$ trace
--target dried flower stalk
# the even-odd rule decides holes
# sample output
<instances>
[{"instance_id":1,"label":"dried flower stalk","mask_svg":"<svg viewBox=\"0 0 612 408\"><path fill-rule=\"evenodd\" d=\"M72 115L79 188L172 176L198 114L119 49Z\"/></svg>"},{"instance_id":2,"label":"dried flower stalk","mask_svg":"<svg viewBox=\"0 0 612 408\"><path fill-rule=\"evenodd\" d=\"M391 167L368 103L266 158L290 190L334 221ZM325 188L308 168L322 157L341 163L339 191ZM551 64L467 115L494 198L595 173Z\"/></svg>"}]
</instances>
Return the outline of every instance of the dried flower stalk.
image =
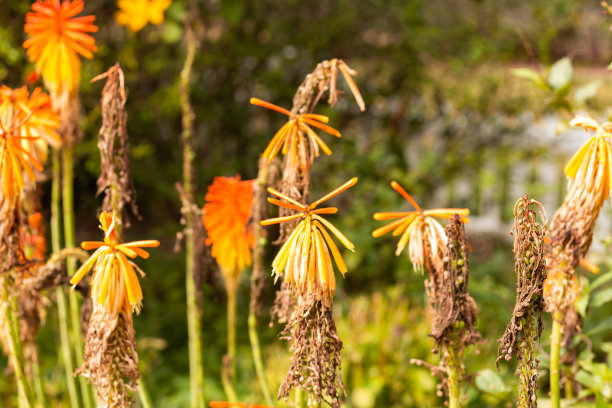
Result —
<instances>
[{"instance_id":1,"label":"dried flower stalk","mask_svg":"<svg viewBox=\"0 0 612 408\"><path fill-rule=\"evenodd\" d=\"M543 207L539 202L530 199L526 195L515 203L514 214L514 225L511 232L514 236L515 272L517 276L517 295L512 317L501 339L496 364L503 358L508 361L515 357L519 360L519 365L517 369L519 375L519 391L518 408L537 408L538 368L538 346L543 327L541 315L544 308L543 289L546 276L546 265L544 259L544 238L546 231L547 216ZM537 220L538 214L542 221L541 225Z\"/></svg>"}]
</instances>

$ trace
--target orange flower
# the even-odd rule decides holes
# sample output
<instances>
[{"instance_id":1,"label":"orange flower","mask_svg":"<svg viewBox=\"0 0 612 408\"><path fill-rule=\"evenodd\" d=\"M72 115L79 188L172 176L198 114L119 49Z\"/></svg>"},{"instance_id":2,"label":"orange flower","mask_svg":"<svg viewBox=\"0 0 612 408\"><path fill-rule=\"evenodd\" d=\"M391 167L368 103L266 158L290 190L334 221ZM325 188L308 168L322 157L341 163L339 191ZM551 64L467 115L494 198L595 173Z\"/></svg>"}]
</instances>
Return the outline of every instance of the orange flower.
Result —
<instances>
[{"instance_id":1,"label":"orange flower","mask_svg":"<svg viewBox=\"0 0 612 408\"><path fill-rule=\"evenodd\" d=\"M46 251L46 245L44 225L42 221L42 214L39 212L35 212L27 218L27 225L22 225L21 239L21 243L23 246L23 251L27 261L44 262Z\"/></svg>"},{"instance_id":2,"label":"orange flower","mask_svg":"<svg viewBox=\"0 0 612 408\"><path fill-rule=\"evenodd\" d=\"M248 223L251 213L251 206L253 198L253 180L241 181L240 176L234 177L216 177L209 187L205 197L206 203L203 208L202 221L208 233L207 245L212 245L212 254L222 268L231 273L239 273L245 268L251 265L251 249L254 243L252 233L248 227Z\"/></svg>"},{"instance_id":3,"label":"orange flower","mask_svg":"<svg viewBox=\"0 0 612 408\"><path fill-rule=\"evenodd\" d=\"M572 157L565 166L564 170L568 179L572 179L572 186L576 185L591 191L594 189L600 206L611 193L610 185L612 177L612 146L607 138L612 137L612 123L608 122L601 125L596 121L591 118L582 116L577 116L570 121L570 125L583 127L588 132L590 130L595 132L594 136L589 139Z\"/></svg>"},{"instance_id":4,"label":"orange flower","mask_svg":"<svg viewBox=\"0 0 612 408\"><path fill-rule=\"evenodd\" d=\"M379 237L393 230L393 236L401 235L395 255L399 256L407 244L409 245L409 257L415 269L421 273L429 261L437 265L442 265L442 256L447 243L447 239L442 226L433 217L449 219L455 214L460 215L462 222L468 223L469 209L446 208L423 211L413 199L396 181L392 181L391 186L412 204L416 211L400 212L389 212L375 213L373 217L377 220L384 220L397 219L387 225L379 228L372 232L373 237Z\"/></svg>"},{"instance_id":5,"label":"orange flower","mask_svg":"<svg viewBox=\"0 0 612 408\"><path fill-rule=\"evenodd\" d=\"M326 228L330 230L347 249L354 251L354 246L338 229L320 215L327 214L336 214L337 207L317 208L318 205L356 184L358 178L353 178L340 187L309 205L302 204L286 196L271 187L267 191L285 201L272 198L268 198L269 203L298 211L294 215L261 221L261 225L270 225L302 218L279 251L272 264L274 274L278 277L282 275L289 284L301 295L314 294L318 300L330 301L335 294L336 282L331 260L332 256L337 267L343 275L347 272L347 268L337 247Z\"/></svg>"},{"instance_id":6,"label":"orange flower","mask_svg":"<svg viewBox=\"0 0 612 408\"><path fill-rule=\"evenodd\" d=\"M143 297L142 291L134 268L128 258L135 258L139 256L145 259L150 256L142 247L159 247L159 242L155 240L136 241L131 243L119 244L115 231L117 219L112 213L102 212L100 219L101 228L105 234L104 241L86 241L81 243L81 247L85 250L97 249L94 253L77 271L70 280L71 285L77 285L87 272L94 266L94 275L92 281L91 295L94 303L100 305L115 318L121 312L130 313L134 310L139 313Z\"/></svg>"},{"instance_id":7,"label":"orange flower","mask_svg":"<svg viewBox=\"0 0 612 408\"><path fill-rule=\"evenodd\" d=\"M290 119L274 136L272 140L266 148L262 156L268 160L272 160L282 148L282 154L285 155L291 150L291 161L293 167L297 167L298 152L306 152L307 146L310 150L310 157L319 157L319 148L328 155L332 154L329 148L311 127L313 126L322 130L334 136L341 137L341 134L337 130L326 125L329 120L326 116L314 114L293 114L289 111L276 105L264 101L256 98L251 98L249 103L264 107L288 115ZM308 166L305 154L301 154L302 161L299 164L303 172ZM309 144L305 143L308 136Z\"/></svg>"},{"instance_id":8,"label":"orange flower","mask_svg":"<svg viewBox=\"0 0 612 408\"><path fill-rule=\"evenodd\" d=\"M32 6L32 12L27 12L25 30L30 36L23 44L27 51L31 61L36 62L37 69L42 75L49 89L54 93L58 94L63 90L71 91L78 89L80 78L80 63L79 54L88 59L92 58L94 53L97 49L94 38L87 33L97 32L98 28L93 24L95 16L74 17L83 11L84 4L83 0L64 0L60 4L60 0L38 0Z\"/></svg>"},{"instance_id":9,"label":"orange flower","mask_svg":"<svg viewBox=\"0 0 612 408\"><path fill-rule=\"evenodd\" d=\"M37 137L21 135L21 127L30 119L31 114L23 118L20 109L9 115L4 114L0 115L0 179L4 196L12 200L20 193L24 186L23 171L33 181L35 178L33 168L42 172L42 166L38 160L21 145L25 141L37 140Z\"/></svg>"},{"instance_id":10,"label":"orange flower","mask_svg":"<svg viewBox=\"0 0 612 408\"><path fill-rule=\"evenodd\" d=\"M36 87L30 96L25 86L15 90L3 85L0 89L0 119L6 124L15 114L23 124L16 133L25 138L21 142L23 149L33 155L39 163L47 160L48 145L58 149L61 145L61 139L56 130L59 125L59 119L57 113L51 109L49 96Z\"/></svg>"}]
</instances>

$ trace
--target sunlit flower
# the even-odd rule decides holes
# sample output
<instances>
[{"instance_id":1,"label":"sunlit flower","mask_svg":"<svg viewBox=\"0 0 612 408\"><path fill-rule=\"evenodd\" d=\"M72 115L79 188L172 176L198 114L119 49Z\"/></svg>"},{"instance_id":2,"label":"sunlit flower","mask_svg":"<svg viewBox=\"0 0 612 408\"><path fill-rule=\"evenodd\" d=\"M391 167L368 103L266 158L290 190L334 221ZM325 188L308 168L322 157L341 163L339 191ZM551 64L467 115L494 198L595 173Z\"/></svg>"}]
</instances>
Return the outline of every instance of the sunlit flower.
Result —
<instances>
[{"instance_id":1,"label":"sunlit flower","mask_svg":"<svg viewBox=\"0 0 612 408\"><path fill-rule=\"evenodd\" d=\"M171 5L171 0L118 0L117 4L120 10L115 14L115 18L118 24L127 26L132 31L136 32L141 30L148 23L159 25L164 21L164 12Z\"/></svg>"},{"instance_id":2,"label":"sunlit flower","mask_svg":"<svg viewBox=\"0 0 612 408\"><path fill-rule=\"evenodd\" d=\"M228 272L239 273L251 264L251 249L253 245L253 235L249 228L249 220L251 213L251 206L253 198L253 180L241 180L239 175L235 177L216 177L209 187L205 197L206 203L203 208L204 215L202 219L208 235L207 244L212 246L211 253L221 267Z\"/></svg>"},{"instance_id":3,"label":"sunlit flower","mask_svg":"<svg viewBox=\"0 0 612 408\"><path fill-rule=\"evenodd\" d=\"M56 112L51 108L49 96L36 87L30 96L26 86L14 90L3 85L0 89L0 120L5 124L15 115L23 123L15 133L25 138L21 140L22 147L40 162L46 161L47 157L48 145L59 149L62 140L56 130L59 125L59 118Z\"/></svg>"},{"instance_id":4,"label":"sunlit flower","mask_svg":"<svg viewBox=\"0 0 612 408\"><path fill-rule=\"evenodd\" d=\"M138 313L142 304L143 294L134 268L128 258L135 258L139 256L145 259L150 256L142 247L159 247L159 242L155 240L138 241L122 244L118 242L115 230L117 223L117 219L113 214L103 211L100 217L100 226L105 234L104 241L88 241L82 242L81 247L85 250L97 249L94 253L77 271L70 280L71 285L77 285L87 272L94 266L94 275L92 281L91 295L94 303L100 305L115 318L122 311L129 315L134 310Z\"/></svg>"},{"instance_id":5,"label":"sunlit flower","mask_svg":"<svg viewBox=\"0 0 612 408\"><path fill-rule=\"evenodd\" d=\"M577 116L570 121L570 125L575 126L584 127L587 132L590 130L596 132L572 157L565 166L564 170L568 179L572 180L572 185L580 186L590 192L594 193L599 201L597 205L601 205L610 194L610 185L612 166L612 148L608 139L612 134L612 123L608 122L601 125L596 121L591 118L582 116Z\"/></svg>"},{"instance_id":6,"label":"sunlit flower","mask_svg":"<svg viewBox=\"0 0 612 408\"><path fill-rule=\"evenodd\" d=\"M96 19L94 15L74 17L83 11L84 4L83 0L38 0L32 6L32 12L27 12L25 30L30 36L23 44L27 51L31 61L35 62L37 69L42 75L48 87L52 92L57 93L63 90L71 91L78 88L80 80L80 63L79 54L86 58L92 58L94 53L97 49L94 38L88 34L99 30L93 23Z\"/></svg>"},{"instance_id":7,"label":"sunlit flower","mask_svg":"<svg viewBox=\"0 0 612 408\"><path fill-rule=\"evenodd\" d=\"M276 277L283 276L286 282L301 295L314 294L318 300L330 301L335 293L336 283L332 263L332 256L338 269L343 275L347 272L347 268L337 247L326 228L330 230L347 249L354 251L354 246L338 229L320 215L327 214L334 214L338 211L336 207L317 208L318 205L356 184L358 178L353 178L340 187L321 198L308 205L302 204L286 196L272 188L268 188L268 192L282 199L268 198L269 202L278 206L298 211L294 215L261 221L261 225L269 225L294 220L301 219L279 251L272 263L273 271Z\"/></svg>"},{"instance_id":8,"label":"sunlit flower","mask_svg":"<svg viewBox=\"0 0 612 408\"><path fill-rule=\"evenodd\" d=\"M21 112L17 110L11 116L0 115L0 179L3 193L6 198L12 199L20 193L24 186L23 172L31 181L35 180L34 169L42 172L42 166L38 160L22 146L24 141L30 141L38 139L38 137L22 136L21 128L29 119L31 115L22 118Z\"/></svg>"},{"instance_id":9,"label":"sunlit flower","mask_svg":"<svg viewBox=\"0 0 612 408\"><path fill-rule=\"evenodd\" d=\"M294 168L300 167L303 171L308 168L307 157L306 153L308 148L310 153L310 157L317 157L319 154L319 148L328 155L332 153L329 148L311 127L312 126L322 130L334 136L341 137L341 134L337 130L326 125L329 120L326 116L314 114L293 114L289 111L283 108L256 98L251 98L249 103L264 107L287 115L290 119L274 136L263 153L263 157L268 160L272 160L280 150L284 156L290 151L291 152L290 159ZM301 159L298 164L298 157Z\"/></svg>"},{"instance_id":10,"label":"sunlit flower","mask_svg":"<svg viewBox=\"0 0 612 408\"><path fill-rule=\"evenodd\" d=\"M412 204L416 211L398 212L387 212L375 213L373 217L377 220L396 220L371 232L374 237L379 237L391 231L393 236L401 235L396 251L396 256L399 256L406 246L409 245L409 257L416 270L422 272L431 261L434 265L442 265L443 252L446 247L447 239L443 228L434 217L449 219L455 214L459 215L464 223L468 222L469 209L445 208L429 210L422 210L413 199L396 181L392 181L391 186Z\"/></svg>"}]
</instances>

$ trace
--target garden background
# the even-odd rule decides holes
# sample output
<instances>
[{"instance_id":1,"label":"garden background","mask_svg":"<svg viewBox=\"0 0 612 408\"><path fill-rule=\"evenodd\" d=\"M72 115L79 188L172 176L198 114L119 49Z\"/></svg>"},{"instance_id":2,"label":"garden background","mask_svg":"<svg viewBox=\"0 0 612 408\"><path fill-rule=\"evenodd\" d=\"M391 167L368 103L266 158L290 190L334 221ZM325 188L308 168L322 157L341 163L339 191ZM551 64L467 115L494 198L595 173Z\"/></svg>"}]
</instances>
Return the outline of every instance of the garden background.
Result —
<instances>
[{"instance_id":1,"label":"garden background","mask_svg":"<svg viewBox=\"0 0 612 408\"><path fill-rule=\"evenodd\" d=\"M181 179L180 114L178 79L185 55L183 18L196 11L204 31L194 62L191 89L196 139L197 203L203 205L205 190L215 176L257 177L257 160L283 118L249 104L249 97L258 97L287 108L304 76L323 59L340 58L360 74L355 78L368 110L361 114L349 93L334 110L322 105L315 112L327 115L344 136L329 142L334 155L319 159L313 167L311 196L317 197L356 175L360 183L337 199L341 214L333 221L357 247L354 253L343 251L350 274L339 280L335 308L338 332L344 341L343 372L349 395L347 407L440 407L435 380L425 368L409 364L414 357L435 363L422 276L414 272L407 254L395 258L392 238L373 239L370 232L382 224L371 219L374 211L392 211L404 204L388 183L397 179L423 207L469 207L474 220L465 227L472 247L470 291L479 307L479 330L488 341L466 352L467 371L476 374L466 393L469 407L511 406L516 390L515 363L502 363L498 374L494 364L498 343L511 314L516 290L510 231L514 202L524 193L543 202L550 217L565 195L564 163L585 139L582 131L566 132L570 112L586 112L601 119L612 114L612 72L605 69L612 59L611 19L596 1L423 0L251 1L173 1L161 23L134 34L114 21L115 1L87 0L84 14L96 15L98 51L92 61L84 60L81 90L84 141L77 146L75 197L78 242L97 236L99 154L96 147L100 118L100 84L88 81L118 61L125 72L132 172L141 217L126 233L126 241L147 237L158 239L162 245L141 265L148 275L141 282L145 296L143 313L134 320L142 375L157 407L188 406L189 388L183 252L173 252L180 225L180 200L174 184ZM585 272L585 336L579 382L605 403L612 403L612 372L606 362L612 350L612 288L602 284L588 298L589 283L598 277ZM203 337L207 399L225 399L219 378L225 346L225 291L212 259L203 268ZM24 17L30 6L28 1L3 0L0 10L0 83L17 88L35 71L22 47ZM243 401L262 403L251 359L246 320L249 297L248 273L244 273L238 301L238 393ZM53 401L63 391L55 309L51 307L39 336L45 390ZM259 327L268 379L274 391L290 365L287 345L277 338L280 326L269 327L267 311ZM601 266L600 277L610 271L610 205L605 204L589 260ZM549 80L550 65L568 56L553 71L567 82L567 89L540 89L530 79L512 74L512 68L531 68ZM9 401L15 388L10 376L0 376L0 400ZM547 356L542 354L540 393L547 394ZM271 277L265 288L265 310L273 303L275 288ZM547 349L551 318L546 315L542 345ZM44 200L48 201L50 185L46 183ZM268 266L275 251L268 249Z\"/></svg>"}]
</instances>

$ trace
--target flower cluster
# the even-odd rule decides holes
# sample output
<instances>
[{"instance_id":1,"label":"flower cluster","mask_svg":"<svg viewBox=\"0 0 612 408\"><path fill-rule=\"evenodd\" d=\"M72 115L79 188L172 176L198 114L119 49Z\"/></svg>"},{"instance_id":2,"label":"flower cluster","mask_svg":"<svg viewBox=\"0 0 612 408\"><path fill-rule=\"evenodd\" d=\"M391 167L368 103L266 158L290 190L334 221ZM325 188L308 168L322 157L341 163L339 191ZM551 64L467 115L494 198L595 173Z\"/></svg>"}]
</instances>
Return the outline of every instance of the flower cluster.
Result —
<instances>
[{"instance_id":1,"label":"flower cluster","mask_svg":"<svg viewBox=\"0 0 612 408\"><path fill-rule=\"evenodd\" d=\"M443 250L448 242L443 228L435 218L450 219L455 213L460 216L463 223L468 223L469 209L446 208L429 210L422 210L414 200L396 181L392 181L390 186L394 189L411 203L416 211L400 212L382 212L373 214L375 220L395 220L387 225L377 229L371 234L375 237L379 237L391 231L393 236L401 235L396 252L396 257L409 245L409 257L416 270L422 272L431 261L434 265L442 265Z\"/></svg>"},{"instance_id":2,"label":"flower cluster","mask_svg":"<svg viewBox=\"0 0 612 408\"><path fill-rule=\"evenodd\" d=\"M341 137L341 134L335 129L325 124L329 122L329 117L321 115L307 113L303 114L293 114L289 111L283 108L265 101L255 98L250 99L251 104L264 107L284 114L290 117L289 121L278 130L264 151L263 157L268 160L272 160L280 150L284 156L291 151L291 165L294 169L299 167L302 171L306 171L309 166L306 153L308 148L311 157L315 157L319 156L319 149L323 150L327 155L331 155L331 150L310 126L312 126L322 130L334 136Z\"/></svg>"},{"instance_id":3,"label":"flower cluster","mask_svg":"<svg viewBox=\"0 0 612 408\"><path fill-rule=\"evenodd\" d=\"M120 10L115 14L115 18L118 24L127 26L131 31L136 32L145 27L147 23L158 25L164 21L164 12L171 5L171 0L118 0L117 4Z\"/></svg>"},{"instance_id":4,"label":"flower cluster","mask_svg":"<svg viewBox=\"0 0 612 408\"><path fill-rule=\"evenodd\" d=\"M251 212L251 205L253 198L253 180L242 181L239 176L234 177L216 177L209 187L205 197L206 203L203 208L202 221L208 233L207 244L212 246L211 253L221 267L229 271L241 271L251 264L251 249L253 245L253 236L248 224Z\"/></svg>"},{"instance_id":5,"label":"flower cluster","mask_svg":"<svg viewBox=\"0 0 612 408\"><path fill-rule=\"evenodd\" d=\"M97 249L91 257L79 268L69 282L76 286L87 272L94 266L94 275L92 281L91 295L94 303L100 305L115 318L122 312L130 315L134 309L138 314L142 303L143 295L135 270L128 258L135 258L139 256L145 259L150 256L142 247L159 247L159 241L151 240L137 241L123 244L119 243L116 235L117 219L114 214L103 211L99 218L101 228L105 234L104 241L88 241L82 242L81 247L86 250Z\"/></svg>"},{"instance_id":6,"label":"flower cluster","mask_svg":"<svg viewBox=\"0 0 612 408\"><path fill-rule=\"evenodd\" d=\"M314 294L318 300L331 302L335 292L336 283L332 263L332 256L337 267L343 276L347 272L347 268L337 247L326 228L330 230L347 249L354 251L354 246L338 229L320 215L327 214L334 214L338 211L336 207L317 208L318 205L356 184L358 178L353 178L338 188L307 206L286 196L272 188L268 188L269 193L283 199L268 198L269 203L297 211L294 215L270 219L262 221L261 225L269 225L298 219L302 219L295 228L279 251L273 262L273 273L278 277L283 275L285 280L300 295Z\"/></svg>"},{"instance_id":7,"label":"flower cluster","mask_svg":"<svg viewBox=\"0 0 612 408\"><path fill-rule=\"evenodd\" d=\"M56 93L65 90L69 92L79 88L80 77L80 63L79 54L90 60L97 49L94 38L89 34L98 31L97 27L93 23L96 17L91 15L78 17L74 17L82 12L84 7L84 0L38 0L32 6L32 12L27 13L26 18L25 30L29 37L23 45L26 49L31 61L36 62L37 69L42 75L49 89Z\"/></svg>"}]
</instances>

